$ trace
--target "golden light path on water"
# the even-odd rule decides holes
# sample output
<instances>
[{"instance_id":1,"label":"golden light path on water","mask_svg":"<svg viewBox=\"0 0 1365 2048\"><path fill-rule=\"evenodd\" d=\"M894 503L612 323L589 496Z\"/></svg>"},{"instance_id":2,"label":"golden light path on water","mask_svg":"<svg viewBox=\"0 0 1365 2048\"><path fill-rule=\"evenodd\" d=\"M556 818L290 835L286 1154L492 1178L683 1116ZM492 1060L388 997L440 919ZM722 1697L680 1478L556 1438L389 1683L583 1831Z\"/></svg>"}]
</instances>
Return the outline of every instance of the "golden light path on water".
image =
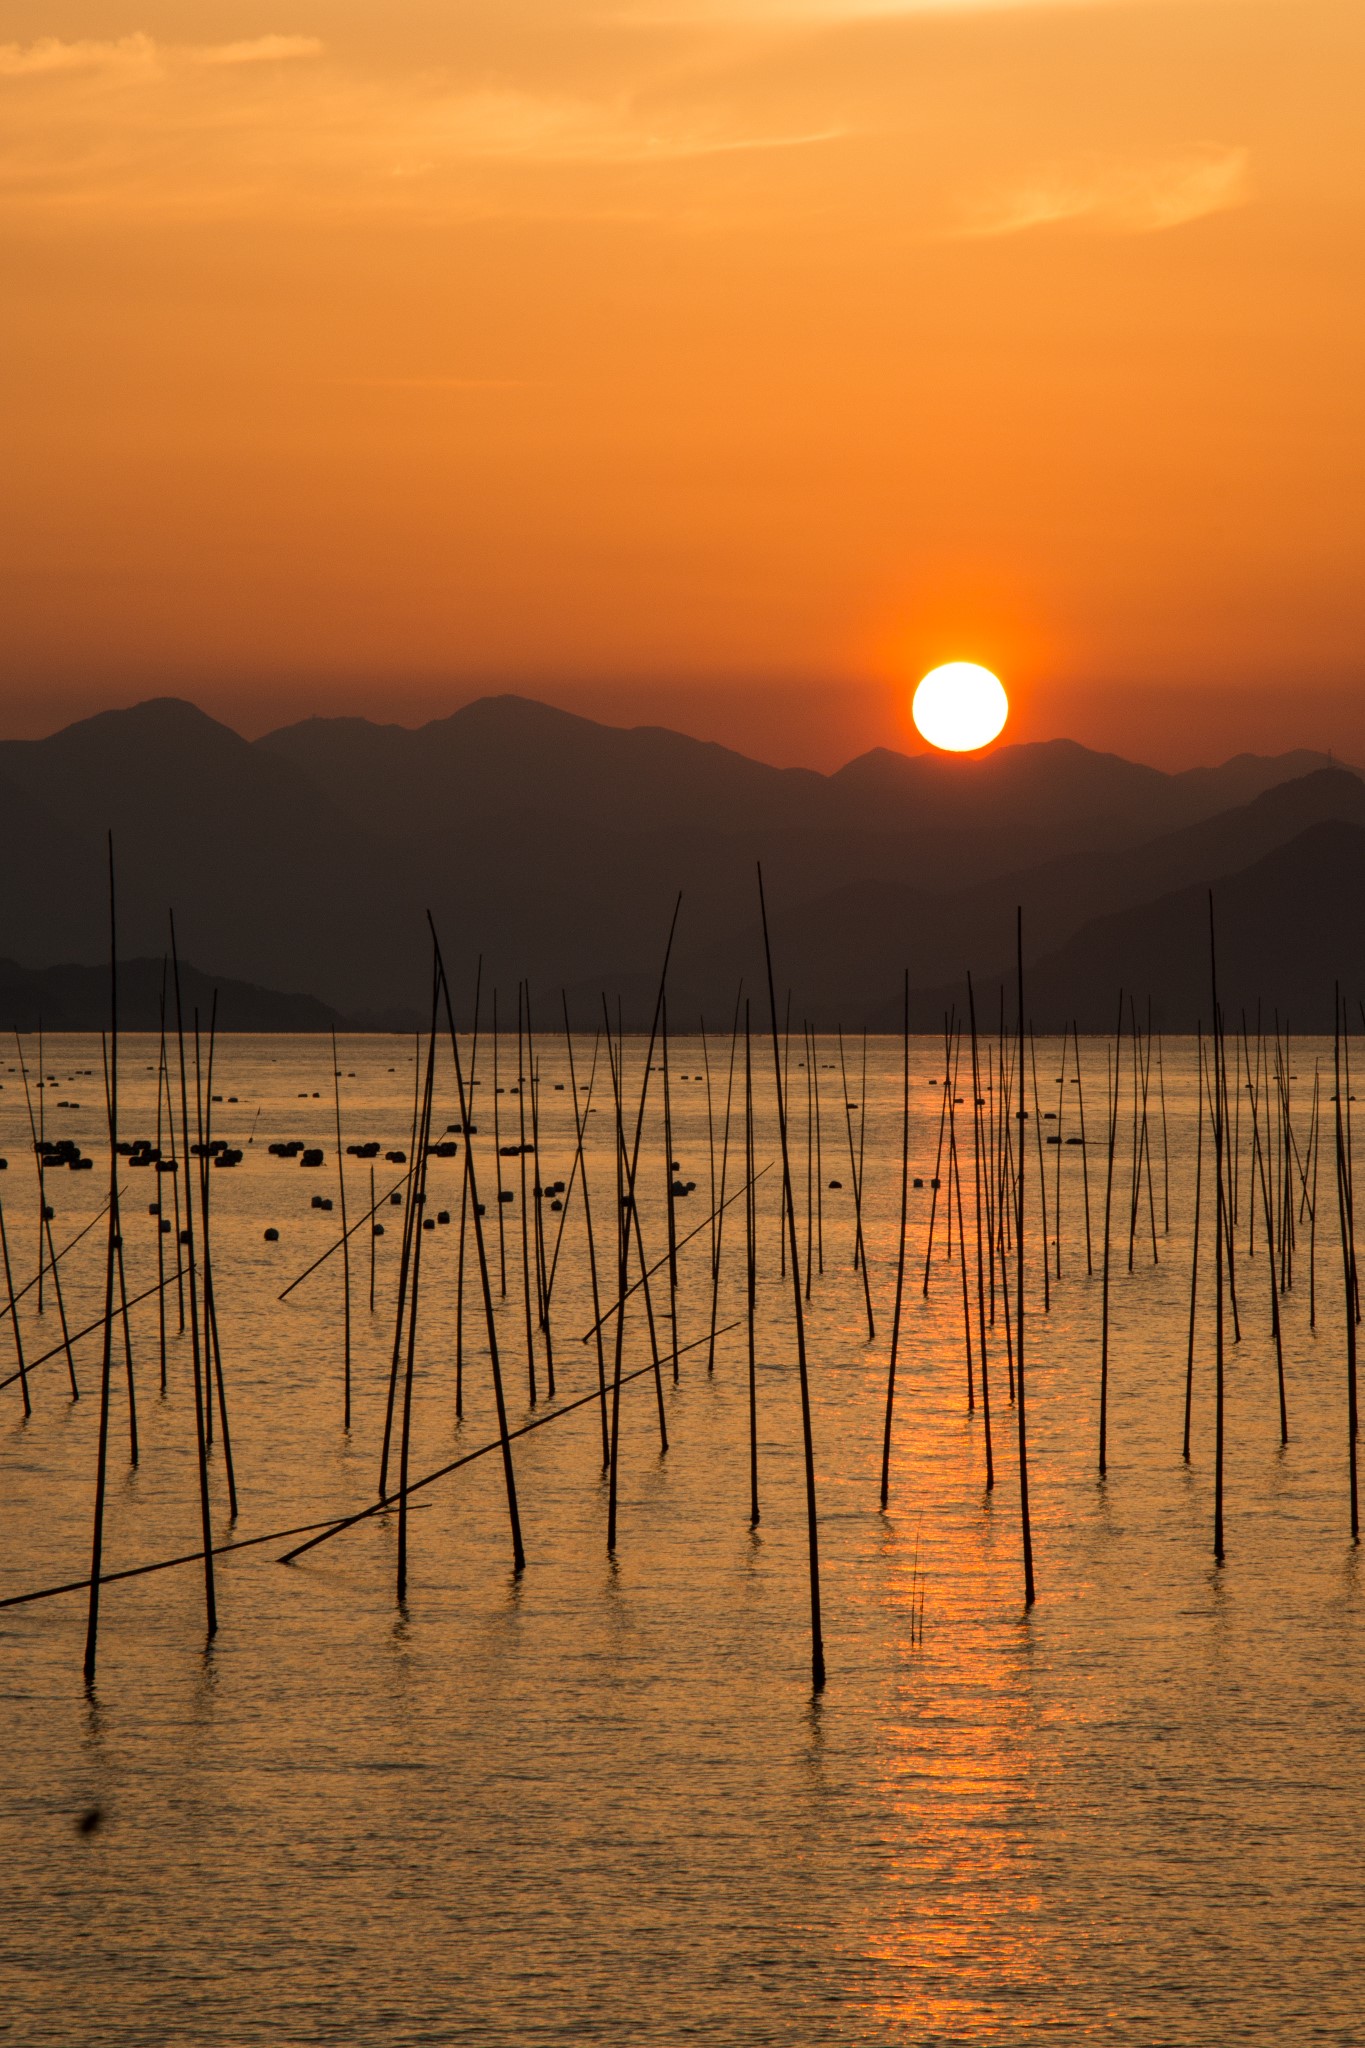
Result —
<instances>
[{"instance_id":1,"label":"golden light path on water","mask_svg":"<svg viewBox=\"0 0 1365 2048\"><path fill-rule=\"evenodd\" d=\"M1309 1332L1306 1223L1284 1312L1291 1443L1281 1450L1260 1223L1250 1258L1246 1132L1235 1243L1243 1341L1228 1356L1228 1563L1211 1562L1211 1303L1202 1278L1191 1465L1181 1462L1194 1152L1192 1047L1163 1047L1167 1116L1133 1222L1130 1124L1119 1118L1108 1479L1095 1474L1099 1277L1086 1275L1082 1152L1055 1041L1039 1041L1050 1251L1062 1264L1043 1313L1036 1152L1030 1151L1029 1412L1039 1603L1022 1610L1015 1438L1002 1315L987 1330L998 1485L985 1496L979 1358L968 1412L960 1263L945 1261L941 1203L927 1300L921 1293L943 1071L941 1042L914 1041L910 1263L889 1513L876 1506L898 1199L900 1044L875 1038L844 1089L832 1041L808 1078L791 1043L797 1238L814 1263L808 1313L829 1687L809 1692L802 1469L789 1285L780 1273L776 1170L758 1183L760 1523L750 1531L741 1203L725 1221L715 1371L704 1344L663 1377L670 1450L661 1458L651 1376L622 1393L620 1553L608 1564L596 1404L515 1445L528 1568L513 1580L499 1459L485 1457L418 1498L406 1611L394 1606L394 1517L379 1517L283 1569L272 1546L219 1561L220 1635L206 1651L195 1566L106 1589L95 1696L81 1688L82 1597L0 1610L4 1742L0 1965L14 2038L49 2043L803 2043L1344 2041L1354 2037L1365 1950L1360 1904L1362 1659L1357 1561L1348 1541L1340 1263L1326 1194L1319 1199L1315 1335ZM335 1260L280 1306L274 1297L335 1235L335 1149L325 1040L220 1040L215 1129L245 1150L241 1167L212 1174L219 1314L242 1512L229 1530L219 1444L211 1471L218 1539L309 1521L374 1499L403 1211L386 1206L369 1314L369 1241L356 1238L354 1428L341 1432L341 1277ZM79 1576L88 1562L99 1340L81 1342L74 1405L60 1355L34 1371L28 1423L13 1385L0 1396L0 1595ZM125 1398L116 1379L105 1557L114 1568L196 1547L197 1515L189 1350L171 1292L167 1396L159 1396L155 1302L133 1311L142 1460L128 1470ZM414 1398L414 1469L426 1472L493 1435L486 1347L470 1307L463 1422L454 1417L456 1246L461 1160L432 1159ZM493 1098L484 1040L475 1144L486 1197L507 1382L514 1426L528 1419L519 1158L502 1160L513 1203L495 1202L493 1112L515 1140L519 1097ZM342 1041L345 1138L408 1148L413 1047L379 1037ZM575 1195L553 1294L558 1401L596 1385L589 1276ZM36 1184L15 1060L0 1061L1 1190L17 1281L35 1269ZM681 1228L710 1211L705 1063L695 1038L670 1056ZM99 1156L98 1040L48 1040L47 1129ZM562 1042L539 1047L543 1179L570 1179L573 1131ZM124 1234L132 1291L156 1278L156 1176L128 1166ZM710 1231L680 1254L679 1339L690 1345L710 1324ZM1083 1040L1093 1252L1098 1256L1105 1047ZM62 1264L72 1329L99 1314L104 1259L97 1230ZM599 1067L587 1156L601 1247L612 1211L611 1122ZM47 1177L59 1245L100 1207L100 1169ZM151 1137L154 1041L125 1044L124 1129ZM651 1128L641 1213L646 1243L662 1252L665 1160ZM868 1342L851 1202L860 1156L876 1339ZM20 1309L29 1357L61 1340L52 1297ZM1296 1048L1293 1117L1305 1146L1314 1050ZM770 1069L758 1064L759 1165L775 1157ZM712 1114L723 1123L729 1044L710 1041ZM264 1150L290 1137L326 1150L316 1172ZM820 1086L819 1156L807 1162L807 1078ZM438 1071L436 1131L459 1120L447 1065ZM369 1164L348 1161L351 1215L369 1202ZM640 1313L625 1338L628 1367L649 1357Z\"/></svg>"}]
</instances>

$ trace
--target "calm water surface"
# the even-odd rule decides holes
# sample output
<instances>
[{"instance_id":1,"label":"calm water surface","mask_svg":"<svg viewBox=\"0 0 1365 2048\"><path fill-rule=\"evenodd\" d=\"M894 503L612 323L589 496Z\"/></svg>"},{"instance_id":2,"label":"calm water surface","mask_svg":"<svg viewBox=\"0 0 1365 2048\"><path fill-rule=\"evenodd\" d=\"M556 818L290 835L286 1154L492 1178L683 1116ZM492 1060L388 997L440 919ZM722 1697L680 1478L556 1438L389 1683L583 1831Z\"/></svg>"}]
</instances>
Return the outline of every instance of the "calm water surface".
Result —
<instances>
[{"instance_id":1,"label":"calm water surface","mask_svg":"<svg viewBox=\"0 0 1365 2048\"><path fill-rule=\"evenodd\" d=\"M1249 1264L1246 1130L1236 1251L1243 1340L1228 1364L1228 1561L1211 1560L1211 1304L1202 1282L1192 1463L1181 1460L1195 1142L1193 1047L1165 1047L1170 1223L1158 1116L1151 1235L1145 1181L1130 1275L1131 1131L1124 1109L1116 1174L1109 1476L1096 1477L1100 1278L1087 1276L1080 1147L1046 1150L1051 1234L1061 1165L1061 1277L1043 1314L1035 1152L1030 1152L1029 1423L1039 1601L1023 1610L1015 1437L1002 1324L988 1334L998 1486L985 1494L981 1408L967 1412L960 1264L943 1261L942 1207L928 1299L921 1294L944 1052L914 1043L910 1263L890 1512L876 1505L898 1207L900 1047L819 1051L822 1183L809 1326L829 1687L811 1699L800 1417L789 1285L778 1270L779 1172L759 1182L760 1528L748 1527L747 1367L743 1323L665 1370L666 1458L648 1375L622 1392L620 1551L608 1562L598 1414L592 1404L515 1445L528 1568L514 1580L499 1459L484 1458L417 1497L406 1610L394 1603L396 1516L372 1519L286 1569L280 1541L218 1561L219 1635L206 1649L197 1565L106 1588L96 1689L83 1689L84 1593L1 1611L0 2038L39 2044L591 2043L1218 2043L1365 2040L1362 1746L1365 1724L1359 1561L1349 1542L1342 1300L1331 1153L1320 1174L1316 1336L1309 1331L1307 1220L1284 1312L1291 1443L1281 1448L1261 1229ZM230 1527L219 1444L212 1467L218 1541L302 1524L375 1498L403 1211L385 1207L370 1314L370 1239L354 1238L355 1417L343 1434L340 1260L279 1305L275 1296L338 1232L310 1198L336 1195L330 1047L324 1040L225 1039L217 1047L215 1132L246 1148L241 1168L212 1174L219 1312L241 1508ZM28 1422L15 1385L0 1393L0 1593L79 1578L88 1568L100 1342L75 1346L82 1400L70 1401L63 1356L35 1368ZM115 1388L106 1568L167 1556L198 1545L190 1351L169 1289L168 1391L160 1396L156 1299L132 1312L142 1458L129 1468L126 1397ZM494 1423L485 1342L469 1307L464 1420L454 1404L456 1225L425 1233L412 1460L420 1473L488 1441ZM519 1160L501 1161L514 1202L495 1203L492 1107L516 1142L515 1044L503 1041L497 1099L483 1044L476 1144L495 1266L501 1205L508 1291L498 1310L513 1424L528 1420ZM44 1047L46 1129L95 1153L96 1170L48 1177L59 1247L101 1204L99 1041L69 1037ZM414 1047L377 1036L342 1042L344 1139L408 1149ZM574 1191L553 1293L557 1402L597 1383L582 1209ZM0 1061L0 1181L18 1282L36 1270L37 1187L15 1055ZM669 1056L683 1228L711 1208L703 1054L693 1038ZM543 1175L569 1180L574 1140L563 1043L540 1047ZM155 1176L123 1174L130 1291L156 1280ZM1091 1224L1097 1264L1103 1211L1105 1048L1084 1047ZM72 1329L101 1313L102 1225L62 1261ZM155 1041L124 1044L124 1131L155 1135ZM607 1285L611 1115L600 1060L588 1157ZM679 1342L710 1324L709 1230L680 1254ZM863 1147L874 1341L856 1271L848 1126ZM743 1318L743 1203L725 1215L720 1323ZM805 1260L807 1075L792 1041L793 1160ZM30 1357L61 1340L51 1287L20 1308ZM644 1232L660 1253L665 1159L649 1126ZM770 1066L756 1045L760 1166L776 1157ZM433 1160L428 1212L459 1211L461 1160ZM1306 1148L1314 1052L1298 1050L1293 1114ZM321 1172L266 1154L283 1137L325 1147ZM1039 1045L1042 1109L1057 1108L1058 1047ZM729 1045L709 1046L718 1139ZM638 1299L625 1336L628 1367L649 1357ZM369 1165L348 1161L351 1215L369 1204ZM450 1074L439 1070L436 1130L459 1120Z\"/></svg>"}]
</instances>

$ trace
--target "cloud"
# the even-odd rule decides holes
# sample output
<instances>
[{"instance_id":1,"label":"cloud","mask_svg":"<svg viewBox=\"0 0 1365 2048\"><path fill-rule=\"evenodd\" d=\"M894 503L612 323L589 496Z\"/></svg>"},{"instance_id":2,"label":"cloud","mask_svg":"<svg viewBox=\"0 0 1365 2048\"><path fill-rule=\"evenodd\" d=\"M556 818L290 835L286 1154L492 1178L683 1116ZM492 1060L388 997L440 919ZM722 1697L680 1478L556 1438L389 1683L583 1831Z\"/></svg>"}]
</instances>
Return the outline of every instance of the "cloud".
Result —
<instances>
[{"instance_id":1,"label":"cloud","mask_svg":"<svg viewBox=\"0 0 1365 2048\"><path fill-rule=\"evenodd\" d=\"M455 156L512 159L546 163L642 164L730 154L802 148L841 139L842 127L765 134L726 129L718 124L651 120L635 111L628 101L608 102L505 93L456 96L440 104L424 127L427 142L439 141Z\"/></svg>"},{"instance_id":2,"label":"cloud","mask_svg":"<svg viewBox=\"0 0 1365 2048\"><path fill-rule=\"evenodd\" d=\"M1084 223L1108 232L1155 233L1246 204L1251 196L1249 152L1242 148L1205 146L1176 157L1144 164L1048 172L971 204L957 232L963 238L987 238L1011 235L1061 223Z\"/></svg>"},{"instance_id":3,"label":"cloud","mask_svg":"<svg viewBox=\"0 0 1365 2048\"><path fill-rule=\"evenodd\" d=\"M272 34L253 39L218 45L202 46L186 52L197 62L211 66L230 66L280 62L318 57L323 53L324 45L319 39L305 36Z\"/></svg>"},{"instance_id":4,"label":"cloud","mask_svg":"<svg viewBox=\"0 0 1365 2048\"><path fill-rule=\"evenodd\" d=\"M377 77L324 61L325 47L315 37L272 35L232 43L164 44L140 34L115 41L0 45L0 83L6 117L0 125L0 207L59 207L97 213L236 214L293 205L312 211L414 205L487 211L492 201L488 180L500 168L618 168L803 150L837 141L846 131L838 124L767 121L728 104L659 105L635 91L573 93L471 86L440 72L409 79ZM286 94L278 92L269 73L283 63L295 74Z\"/></svg>"},{"instance_id":5,"label":"cloud","mask_svg":"<svg viewBox=\"0 0 1365 2048\"><path fill-rule=\"evenodd\" d=\"M26 45L0 43L0 79L55 77L60 74L100 72L128 73L157 78L177 64L216 67L272 63L320 56L325 46L316 38L293 35L268 35L249 40L207 45L161 45L142 32L114 40L64 41L49 37Z\"/></svg>"},{"instance_id":6,"label":"cloud","mask_svg":"<svg viewBox=\"0 0 1365 2048\"><path fill-rule=\"evenodd\" d=\"M64 73L117 70L154 73L158 70L157 47L149 36L139 33L113 41L85 40L66 42L51 37L28 44L0 44L0 79L46 77Z\"/></svg>"},{"instance_id":7,"label":"cloud","mask_svg":"<svg viewBox=\"0 0 1365 2048\"><path fill-rule=\"evenodd\" d=\"M1183 0L622 0L617 9L617 19L635 24L751 28L757 27L832 26L872 20L891 20L923 16L1056 11L1157 4L1179 5Z\"/></svg>"}]
</instances>

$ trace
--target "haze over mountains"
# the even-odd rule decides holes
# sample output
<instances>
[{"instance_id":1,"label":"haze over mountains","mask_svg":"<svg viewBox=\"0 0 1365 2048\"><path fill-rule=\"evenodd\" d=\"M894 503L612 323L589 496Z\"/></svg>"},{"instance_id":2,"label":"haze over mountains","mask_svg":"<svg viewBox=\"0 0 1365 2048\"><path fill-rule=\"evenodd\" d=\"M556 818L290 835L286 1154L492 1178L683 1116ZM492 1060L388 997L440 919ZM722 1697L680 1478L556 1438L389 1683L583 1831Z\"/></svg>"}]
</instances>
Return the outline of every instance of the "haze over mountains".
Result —
<instances>
[{"instance_id":1,"label":"haze over mountains","mask_svg":"<svg viewBox=\"0 0 1365 2048\"><path fill-rule=\"evenodd\" d=\"M754 863L763 860L779 980L793 991L793 1014L821 1026L899 1023L902 969L910 967L917 1028L935 1029L970 966L985 999L1012 957L1015 904L1024 905L1031 1008L1038 1023L1109 1029L1120 981L1170 1029L1190 1028L1207 1009L1207 886L1215 885L1227 1006L1261 1000L1304 1029L1330 1020L1333 979L1357 975L1365 925L1365 781L1316 753L1251 756L1173 776L1063 741L998 749L980 758L869 752L832 775L776 768L661 728L612 729L516 696L487 697L417 731L355 719L312 719L249 742L185 702L165 698L83 721L43 740L0 742L0 957L0 1023L29 1022L34 992L22 970L102 962L106 943L104 832L115 833L122 953L158 961L173 904L182 955L211 976L253 986L223 993L226 1028L321 1028L325 1009L268 995L296 989L358 1024L408 1024L422 1015L428 984L425 910L433 911L453 976L472 992L477 957L509 1016L524 975L543 1024L559 1018L562 987L578 1022L596 1021L602 991L622 996L627 1023L646 1021L673 900L684 895L669 996L675 1027L730 1019L740 976L756 996L761 984ZM79 982L66 979L63 1019L82 1020ZM103 1022L98 976L91 978L89 1025Z\"/></svg>"}]
</instances>

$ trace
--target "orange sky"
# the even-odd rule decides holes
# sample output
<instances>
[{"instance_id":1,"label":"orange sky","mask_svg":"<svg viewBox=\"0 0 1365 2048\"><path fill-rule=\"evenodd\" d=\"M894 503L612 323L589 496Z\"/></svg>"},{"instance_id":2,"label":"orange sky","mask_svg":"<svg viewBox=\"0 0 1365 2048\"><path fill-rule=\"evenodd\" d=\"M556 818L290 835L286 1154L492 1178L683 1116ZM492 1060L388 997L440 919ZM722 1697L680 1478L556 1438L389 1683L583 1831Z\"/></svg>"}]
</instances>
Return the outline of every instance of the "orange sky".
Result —
<instances>
[{"instance_id":1,"label":"orange sky","mask_svg":"<svg viewBox=\"0 0 1365 2048\"><path fill-rule=\"evenodd\" d=\"M1017 702L1007 739L1062 733L1168 764L1305 742L1365 759L1365 308L1365 159L1359 145L1365 14L1359 0L1097 0L981 5L953 0L139 0L8 0L0 33L0 731L40 731L96 704L176 689L252 732L319 708L416 720L491 688L519 688L614 720L672 722L773 758L829 765L873 743L908 744L903 685L939 659L976 658L1000 669Z\"/></svg>"}]
</instances>

